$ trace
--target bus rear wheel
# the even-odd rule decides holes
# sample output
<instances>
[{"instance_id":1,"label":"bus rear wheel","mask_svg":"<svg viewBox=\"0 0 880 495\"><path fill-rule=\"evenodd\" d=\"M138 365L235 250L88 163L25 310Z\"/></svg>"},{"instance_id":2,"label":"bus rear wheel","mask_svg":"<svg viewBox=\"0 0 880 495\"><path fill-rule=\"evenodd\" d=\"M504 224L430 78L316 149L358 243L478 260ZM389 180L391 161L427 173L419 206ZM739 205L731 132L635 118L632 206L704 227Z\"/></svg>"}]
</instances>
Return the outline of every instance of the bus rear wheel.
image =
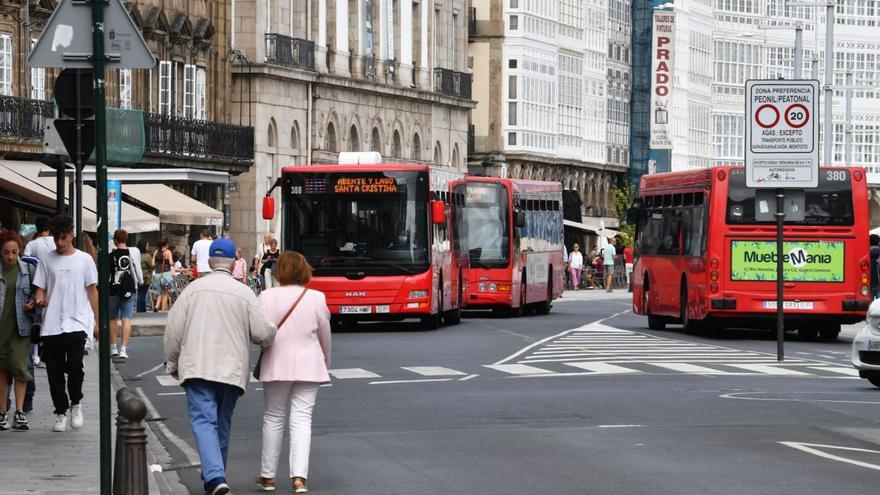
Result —
<instances>
[{"instance_id":1,"label":"bus rear wheel","mask_svg":"<svg viewBox=\"0 0 880 495\"><path fill-rule=\"evenodd\" d=\"M822 340L831 341L836 341L841 331L841 326L838 324L832 324L822 327L819 331L819 335Z\"/></svg>"},{"instance_id":2,"label":"bus rear wheel","mask_svg":"<svg viewBox=\"0 0 880 495\"><path fill-rule=\"evenodd\" d=\"M550 313L552 307L553 291L553 286L552 267L548 269L547 288L547 297L545 301L540 302L535 304L535 313L538 315L546 315Z\"/></svg>"},{"instance_id":3,"label":"bus rear wheel","mask_svg":"<svg viewBox=\"0 0 880 495\"><path fill-rule=\"evenodd\" d=\"M694 335L700 333L700 322L690 318L688 312L688 291L686 283L682 283L680 299L680 318L684 332L689 335Z\"/></svg>"}]
</instances>

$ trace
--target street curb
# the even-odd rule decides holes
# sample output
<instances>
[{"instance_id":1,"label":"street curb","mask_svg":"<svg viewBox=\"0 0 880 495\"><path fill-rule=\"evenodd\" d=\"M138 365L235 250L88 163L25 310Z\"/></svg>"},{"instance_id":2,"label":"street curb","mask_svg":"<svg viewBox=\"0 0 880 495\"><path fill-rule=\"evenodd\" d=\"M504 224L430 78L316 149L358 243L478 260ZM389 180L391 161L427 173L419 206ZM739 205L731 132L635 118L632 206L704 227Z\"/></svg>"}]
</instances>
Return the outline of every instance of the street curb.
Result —
<instances>
[{"instance_id":1,"label":"street curb","mask_svg":"<svg viewBox=\"0 0 880 495\"><path fill-rule=\"evenodd\" d=\"M146 337L163 336L165 329L164 325L136 325L132 324L132 337Z\"/></svg>"},{"instance_id":2,"label":"street curb","mask_svg":"<svg viewBox=\"0 0 880 495\"><path fill-rule=\"evenodd\" d=\"M180 480L178 473L174 471L150 471L150 465L166 465L170 463L171 456L153 429L153 422L146 420L151 418L145 418L146 426L145 431L147 435L147 453L149 489L149 495L186 495L190 493ZM111 382L114 394L113 401L115 401L115 392L122 388L127 386L124 379L111 360ZM164 458L165 462L161 462Z\"/></svg>"}]
</instances>

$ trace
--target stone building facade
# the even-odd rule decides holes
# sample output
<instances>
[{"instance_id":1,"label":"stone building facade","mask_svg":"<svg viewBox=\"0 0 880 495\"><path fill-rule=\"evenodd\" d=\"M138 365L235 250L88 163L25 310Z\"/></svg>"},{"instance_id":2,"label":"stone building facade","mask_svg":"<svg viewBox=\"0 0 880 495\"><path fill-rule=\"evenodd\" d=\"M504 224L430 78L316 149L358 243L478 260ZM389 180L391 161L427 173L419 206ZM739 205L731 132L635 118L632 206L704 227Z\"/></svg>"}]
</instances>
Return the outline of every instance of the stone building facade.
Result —
<instances>
[{"instance_id":1,"label":"stone building facade","mask_svg":"<svg viewBox=\"0 0 880 495\"><path fill-rule=\"evenodd\" d=\"M262 220L260 202L285 165L335 163L341 151L378 151L387 163L421 163L466 169L468 114L474 104L471 100L471 76L467 71L466 0L236 0L233 10L233 34L231 42L236 63L233 75L230 113L245 116L255 127L255 167L237 178L235 190L230 196L233 212L231 237L245 247L245 255L250 257L265 233L280 236L280 222Z\"/></svg>"},{"instance_id":2,"label":"stone building facade","mask_svg":"<svg viewBox=\"0 0 880 495\"><path fill-rule=\"evenodd\" d=\"M616 225L613 215L613 186L628 167L628 156L621 152L626 133L610 116L609 109L622 110L629 73L622 50L628 49L624 34L629 20L622 15L610 17L608 3L604 1L561 0L557 2L531 2L520 0L473 0L470 17L469 48L475 75L474 98L479 103L472 113L473 137L469 163L472 172L505 177L561 181L565 189L577 191L582 201L582 215L597 225L602 217L610 225ZM621 27L621 33L609 34L611 25ZM629 2L618 2L621 12ZM617 58L609 61L609 47L613 53Z\"/></svg>"}]
</instances>

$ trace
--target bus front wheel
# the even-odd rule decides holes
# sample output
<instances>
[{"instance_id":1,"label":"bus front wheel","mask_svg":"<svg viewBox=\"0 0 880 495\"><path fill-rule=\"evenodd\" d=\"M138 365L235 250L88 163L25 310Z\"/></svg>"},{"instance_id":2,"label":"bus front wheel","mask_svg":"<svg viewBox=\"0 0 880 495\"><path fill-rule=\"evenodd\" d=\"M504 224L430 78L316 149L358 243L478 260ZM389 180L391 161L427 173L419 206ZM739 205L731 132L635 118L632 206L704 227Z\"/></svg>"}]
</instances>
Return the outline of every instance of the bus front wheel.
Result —
<instances>
[{"instance_id":1,"label":"bus front wheel","mask_svg":"<svg viewBox=\"0 0 880 495\"><path fill-rule=\"evenodd\" d=\"M646 276L643 286L642 295L642 310L648 317L648 328L651 330L665 330L666 326L665 320L661 317L652 315L650 309L650 287L649 280Z\"/></svg>"},{"instance_id":2,"label":"bus front wheel","mask_svg":"<svg viewBox=\"0 0 880 495\"><path fill-rule=\"evenodd\" d=\"M444 320L445 324L450 325L458 325L461 321L462 293L462 279L460 273L459 277L457 295L457 306L444 313Z\"/></svg>"}]
</instances>

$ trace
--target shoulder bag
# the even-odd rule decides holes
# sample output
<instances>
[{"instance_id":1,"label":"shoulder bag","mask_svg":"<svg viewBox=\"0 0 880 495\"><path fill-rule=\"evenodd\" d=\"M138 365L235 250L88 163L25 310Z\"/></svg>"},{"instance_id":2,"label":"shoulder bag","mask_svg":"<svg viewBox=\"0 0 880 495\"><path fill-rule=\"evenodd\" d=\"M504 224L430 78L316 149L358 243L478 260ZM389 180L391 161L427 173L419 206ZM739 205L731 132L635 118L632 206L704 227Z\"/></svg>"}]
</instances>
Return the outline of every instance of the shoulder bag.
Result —
<instances>
[{"instance_id":1,"label":"shoulder bag","mask_svg":"<svg viewBox=\"0 0 880 495\"><path fill-rule=\"evenodd\" d=\"M303 292L299 296L285 315L277 325L278 330L279 332L283 325L296 308L306 293L310 289L304 288ZM265 352L262 348L261 351L253 371L253 375L255 379L260 380L261 366L262 360Z\"/></svg>"}]
</instances>

